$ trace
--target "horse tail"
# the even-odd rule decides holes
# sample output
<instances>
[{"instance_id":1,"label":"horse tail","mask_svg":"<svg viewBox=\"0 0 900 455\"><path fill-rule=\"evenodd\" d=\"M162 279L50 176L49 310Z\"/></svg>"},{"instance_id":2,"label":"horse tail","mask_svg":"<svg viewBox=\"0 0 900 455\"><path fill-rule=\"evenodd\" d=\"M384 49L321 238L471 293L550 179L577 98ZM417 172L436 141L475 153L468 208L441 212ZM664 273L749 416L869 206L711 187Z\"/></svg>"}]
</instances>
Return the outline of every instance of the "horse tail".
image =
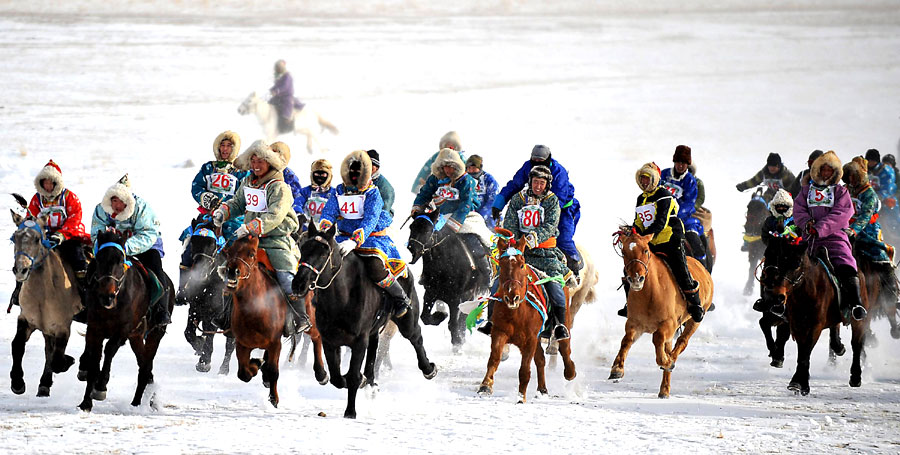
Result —
<instances>
[{"instance_id":1,"label":"horse tail","mask_svg":"<svg viewBox=\"0 0 900 455\"><path fill-rule=\"evenodd\" d=\"M28 206L28 204L25 198L19 194L17 193L11 193L18 205L27 210Z\"/></svg>"}]
</instances>

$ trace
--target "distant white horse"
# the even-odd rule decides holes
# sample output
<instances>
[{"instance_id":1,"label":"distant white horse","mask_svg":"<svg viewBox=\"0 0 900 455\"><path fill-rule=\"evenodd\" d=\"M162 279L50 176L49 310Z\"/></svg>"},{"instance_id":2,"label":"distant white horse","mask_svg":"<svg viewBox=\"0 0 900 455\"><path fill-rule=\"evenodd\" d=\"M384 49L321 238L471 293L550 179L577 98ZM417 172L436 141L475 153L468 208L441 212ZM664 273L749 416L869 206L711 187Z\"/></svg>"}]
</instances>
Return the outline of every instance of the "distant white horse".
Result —
<instances>
[{"instance_id":1,"label":"distant white horse","mask_svg":"<svg viewBox=\"0 0 900 455\"><path fill-rule=\"evenodd\" d=\"M338 134L338 129L330 122L325 119L307 104L302 110L294 110L294 133L307 136L307 150L312 155L316 148L324 151L319 142L319 135L327 130L333 134ZM268 142L272 142L279 135L277 126L278 122L278 115L276 109L265 100L259 97L256 92L252 92L238 107L238 113L242 115L255 114L263 129Z\"/></svg>"}]
</instances>

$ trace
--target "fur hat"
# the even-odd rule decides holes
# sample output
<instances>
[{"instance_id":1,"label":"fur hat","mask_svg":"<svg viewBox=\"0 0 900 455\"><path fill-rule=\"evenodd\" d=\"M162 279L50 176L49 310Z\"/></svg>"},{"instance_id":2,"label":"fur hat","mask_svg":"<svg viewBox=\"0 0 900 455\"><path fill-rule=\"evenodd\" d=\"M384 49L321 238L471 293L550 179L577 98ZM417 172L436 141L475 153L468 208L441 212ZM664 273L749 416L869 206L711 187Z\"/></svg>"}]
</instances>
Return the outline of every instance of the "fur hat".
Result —
<instances>
[{"instance_id":1,"label":"fur hat","mask_svg":"<svg viewBox=\"0 0 900 455\"><path fill-rule=\"evenodd\" d=\"M887 154L882 158L882 162L887 164L893 167L896 167L896 159L893 154Z\"/></svg>"},{"instance_id":2,"label":"fur hat","mask_svg":"<svg viewBox=\"0 0 900 455\"><path fill-rule=\"evenodd\" d=\"M269 163L272 168L278 171L282 171L286 168L290 158L290 151L288 145L281 142L277 142L269 146L262 140L257 140L250 145L245 151L238 156L234 163L237 168L243 170L251 170L250 158L255 155Z\"/></svg>"},{"instance_id":3,"label":"fur hat","mask_svg":"<svg viewBox=\"0 0 900 455\"><path fill-rule=\"evenodd\" d=\"M691 151L691 147L684 145L678 145L675 150L673 157L673 162L680 162L685 163L689 165L692 164Z\"/></svg>"},{"instance_id":4,"label":"fur hat","mask_svg":"<svg viewBox=\"0 0 900 455\"><path fill-rule=\"evenodd\" d=\"M318 171L322 171L327 172L328 178L327 176L326 182L321 186L325 187L329 187L331 184L333 176L333 169L331 164L328 160L324 159L319 159L311 163L310 181L313 182L313 173Z\"/></svg>"},{"instance_id":5,"label":"fur hat","mask_svg":"<svg viewBox=\"0 0 900 455\"><path fill-rule=\"evenodd\" d=\"M483 169L483 160L481 156L476 154L469 157L466 162L466 167L473 166L481 170Z\"/></svg>"},{"instance_id":6,"label":"fur hat","mask_svg":"<svg viewBox=\"0 0 900 455\"><path fill-rule=\"evenodd\" d=\"M790 193L782 188L777 191L769 205L770 212L775 216L783 216L788 217L792 216L793 210L793 199ZM775 207L779 205L789 206L788 210L783 214L777 212Z\"/></svg>"},{"instance_id":7,"label":"fur hat","mask_svg":"<svg viewBox=\"0 0 900 455\"><path fill-rule=\"evenodd\" d=\"M227 139L233 143L231 154L223 159L226 161L234 162L240 150L241 141L239 136L237 133L230 131L224 131L218 135L214 141L213 146L214 156L216 160L219 160L219 149L221 142Z\"/></svg>"},{"instance_id":8,"label":"fur hat","mask_svg":"<svg viewBox=\"0 0 900 455\"><path fill-rule=\"evenodd\" d=\"M861 156L857 156L843 166L843 173L842 180L848 187L851 186L851 178L855 175L858 179L858 185L855 187L861 187L869 183L868 172L868 163L867 159Z\"/></svg>"},{"instance_id":9,"label":"fur hat","mask_svg":"<svg viewBox=\"0 0 900 455\"><path fill-rule=\"evenodd\" d=\"M769 166L778 166L782 165L782 160L779 154L773 152L768 155L766 165Z\"/></svg>"},{"instance_id":10,"label":"fur hat","mask_svg":"<svg viewBox=\"0 0 900 455\"><path fill-rule=\"evenodd\" d=\"M689 165L688 163L688 171L693 175L696 177L696 166L694 163L690 163Z\"/></svg>"},{"instance_id":11,"label":"fur hat","mask_svg":"<svg viewBox=\"0 0 900 455\"><path fill-rule=\"evenodd\" d=\"M431 167L433 175L439 179L446 177L448 177L455 180L465 174L465 166L460 157L458 152L448 148L446 148L441 150ZM445 176L442 167L446 165L453 167L455 174L451 176Z\"/></svg>"},{"instance_id":12,"label":"fur hat","mask_svg":"<svg viewBox=\"0 0 900 455\"><path fill-rule=\"evenodd\" d=\"M287 72L286 64L285 60L281 59L280 59L274 63L274 73L276 77Z\"/></svg>"},{"instance_id":13,"label":"fur hat","mask_svg":"<svg viewBox=\"0 0 900 455\"><path fill-rule=\"evenodd\" d=\"M101 206L104 211L118 221L125 221L133 215L135 208L135 198L131 190L131 185L127 173L117 181L117 182L107 189L101 202ZM114 216L114 211L111 204L111 197L116 197L120 200L125 203L125 209L120 213Z\"/></svg>"},{"instance_id":14,"label":"fur hat","mask_svg":"<svg viewBox=\"0 0 900 455\"><path fill-rule=\"evenodd\" d=\"M548 185L552 183L553 178L551 170L546 166L540 165L536 165L530 170L529 175L529 185L531 181L534 177L545 179Z\"/></svg>"},{"instance_id":15,"label":"fur hat","mask_svg":"<svg viewBox=\"0 0 900 455\"><path fill-rule=\"evenodd\" d=\"M34 184L37 192L46 199L55 199L65 189L60 167L51 159L42 169L37 175L34 180ZM45 191L41 184L41 180L49 179L55 184L54 189L50 192Z\"/></svg>"},{"instance_id":16,"label":"fur hat","mask_svg":"<svg viewBox=\"0 0 900 455\"><path fill-rule=\"evenodd\" d=\"M636 182L641 190L645 192L653 191L658 185L660 180L660 168L653 162L646 163L636 172L635 176ZM640 179L642 175L646 175L650 177L651 180L648 188L641 187Z\"/></svg>"},{"instance_id":17,"label":"fur hat","mask_svg":"<svg viewBox=\"0 0 900 455\"><path fill-rule=\"evenodd\" d=\"M372 149L367 151L367 154L370 158L372 165L380 168L380 156L378 152L374 149Z\"/></svg>"},{"instance_id":18,"label":"fur hat","mask_svg":"<svg viewBox=\"0 0 900 455\"><path fill-rule=\"evenodd\" d=\"M545 161L549 159L551 154L549 147L542 145L538 144L533 147L530 158L533 161Z\"/></svg>"},{"instance_id":19,"label":"fur hat","mask_svg":"<svg viewBox=\"0 0 900 455\"><path fill-rule=\"evenodd\" d=\"M372 165L371 160L366 151L362 150L357 150L347 155L344 159L341 166L341 176L344 185L359 188L357 189L365 188L371 180L372 170ZM358 162L361 164L360 173L358 180L359 185L354 185L349 176L351 164Z\"/></svg>"},{"instance_id":20,"label":"fur hat","mask_svg":"<svg viewBox=\"0 0 900 455\"><path fill-rule=\"evenodd\" d=\"M821 186L834 184L840 181L843 174L843 171L840 160L833 151L829 151L816 159L810 169L810 174L812 182ZM821 168L825 165L827 165L835 170L832 176L828 181L821 180L820 175Z\"/></svg>"},{"instance_id":21,"label":"fur hat","mask_svg":"<svg viewBox=\"0 0 900 455\"><path fill-rule=\"evenodd\" d=\"M458 151L462 151L459 135L454 131L450 131L443 136L440 140L439 145L439 150L443 149L448 148Z\"/></svg>"}]
</instances>

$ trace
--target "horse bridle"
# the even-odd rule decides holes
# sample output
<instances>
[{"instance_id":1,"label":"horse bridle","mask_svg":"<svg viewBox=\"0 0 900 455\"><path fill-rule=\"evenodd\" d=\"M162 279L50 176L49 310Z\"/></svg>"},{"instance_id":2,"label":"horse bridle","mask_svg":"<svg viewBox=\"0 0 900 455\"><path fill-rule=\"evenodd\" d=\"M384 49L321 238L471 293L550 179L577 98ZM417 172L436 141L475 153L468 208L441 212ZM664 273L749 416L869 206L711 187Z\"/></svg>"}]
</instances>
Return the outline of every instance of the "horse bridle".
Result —
<instances>
[{"instance_id":1,"label":"horse bridle","mask_svg":"<svg viewBox=\"0 0 900 455\"><path fill-rule=\"evenodd\" d=\"M40 242L39 242L44 249L43 255L36 259L23 251L16 251L14 255L14 261L20 256L25 256L30 262L30 266L27 268L28 276L36 269L40 268L43 264L44 260L48 257L53 248L49 241L45 237L43 230L35 221L28 219L19 224L17 232L26 229L30 229L36 231L40 237Z\"/></svg>"},{"instance_id":2,"label":"horse bridle","mask_svg":"<svg viewBox=\"0 0 900 455\"><path fill-rule=\"evenodd\" d=\"M626 270L631 264L636 262L643 266L645 270L644 274L646 275L649 274L649 264L645 262L638 258L635 258L626 263L624 267ZM645 252L649 263L650 254L649 248L648 250L645 250Z\"/></svg>"},{"instance_id":3,"label":"horse bridle","mask_svg":"<svg viewBox=\"0 0 900 455\"><path fill-rule=\"evenodd\" d=\"M123 272L121 277L117 277L112 275L106 275L95 278L98 283L102 279L107 278L115 282L113 297L116 298L121 289L121 283L126 278L128 269L132 264L127 258L127 255L124 247L114 242L109 242L101 245L97 248L97 252L110 247L119 250L123 255Z\"/></svg>"},{"instance_id":4,"label":"horse bridle","mask_svg":"<svg viewBox=\"0 0 900 455\"><path fill-rule=\"evenodd\" d=\"M324 289L329 288L342 269L344 261L341 260L336 272L334 270L333 257L334 259L334 249L331 244L323 239L318 234L311 239L328 247L328 257L322 265L318 268L304 261L300 263L300 266L308 269L315 274L315 278L312 283L308 288L309 290ZM330 270L332 271L332 279L324 286L319 286L318 283L320 276L326 266L330 266Z\"/></svg>"},{"instance_id":5,"label":"horse bridle","mask_svg":"<svg viewBox=\"0 0 900 455\"><path fill-rule=\"evenodd\" d=\"M410 237L408 241L418 243L422 248L421 254L424 256L427 252L443 243L446 239L450 237L449 235L445 235L443 238L438 241L435 241L435 236L437 231L435 229L435 223L426 215L423 214L416 217L415 219L425 219L431 224L432 228L431 237L430 235L429 240L432 246L429 247L424 243L415 238Z\"/></svg>"}]
</instances>

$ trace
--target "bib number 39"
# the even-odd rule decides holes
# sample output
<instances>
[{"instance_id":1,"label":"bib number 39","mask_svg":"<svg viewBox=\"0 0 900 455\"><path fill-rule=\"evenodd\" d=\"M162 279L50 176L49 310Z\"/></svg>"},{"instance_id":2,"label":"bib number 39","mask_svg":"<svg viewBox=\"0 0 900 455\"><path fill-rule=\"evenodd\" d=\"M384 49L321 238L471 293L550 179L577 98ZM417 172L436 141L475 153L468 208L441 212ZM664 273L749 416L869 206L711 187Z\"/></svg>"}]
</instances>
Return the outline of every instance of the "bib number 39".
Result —
<instances>
[{"instance_id":1,"label":"bib number 39","mask_svg":"<svg viewBox=\"0 0 900 455\"><path fill-rule=\"evenodd\" d=\"M264 189L244 188L245 193L246 211L251 212L266 213L268 210L266 196L266 192Z\"/></svg>"}]
</instances>

